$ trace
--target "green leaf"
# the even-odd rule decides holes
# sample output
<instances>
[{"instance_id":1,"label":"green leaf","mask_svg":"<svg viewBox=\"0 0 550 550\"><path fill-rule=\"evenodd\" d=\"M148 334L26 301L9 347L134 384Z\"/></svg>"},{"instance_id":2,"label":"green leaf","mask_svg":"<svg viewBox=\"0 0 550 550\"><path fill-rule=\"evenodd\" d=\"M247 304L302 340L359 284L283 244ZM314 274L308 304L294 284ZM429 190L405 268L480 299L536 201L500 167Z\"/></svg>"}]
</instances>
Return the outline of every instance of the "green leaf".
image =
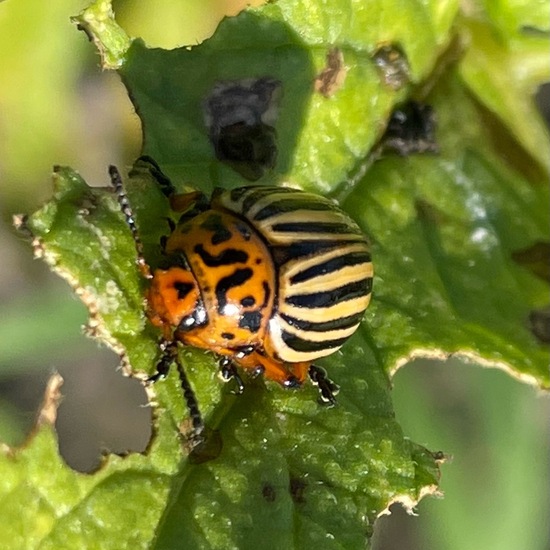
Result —
<instances>
[{"instance_id":1,"label":"green leaf","mask_svg":"<svg viewBox=\"0 0 550 550\"><path fill-rule=\"evenodd\" d=\"M464 36L470 45L460 65L460 73L466 84L486 107L498 116L529 154L548 171L550 167L550 161L543 144L547 144L549 139L548 129L538 115L533 98L538 86L543 82L550 80L550 68L548 62L548 33L540 33L531 34L524 30L523 35L519 34L521 21L516 21L518 35L514 35L514 40L508 40L489 31L487 23L479 20L469 19L464 21ZM550 8L547 15L550 19Z\"/></svg>"},{"instance_id":2,"label":"green leaf","mask_svg":"<svg viewBox=\"0 0 550 550\"><path fill-rule=\"evenodd\" d=\"M346 390L339 398L340 407L332 410L318 406L314 387L287 393L276 384L249 381L243 398L234 396L218 381L213 359L196 350L186 349L182 355L209 427L218 431L224 446L220 456L197 466L182 450L176 436L186 413L176 373L152 389L158 404L154 440L147 456L131 456L137 468L148 471L154 481L161 474L170 473L165 483L149 488L153 499L165 502L157 510L158 514L141 520L144 531L154 529L162 513L161 528L157 528L158 547L173 547L173 541L184 537L198 546L226 547L230 540L260 541L268 524L285 531L298 548L333 535L340 543L359 544L371 530L376 515L395 499L413 506L423 493L436 491L438 470L432 454L404 438L394 418L388 378L375 357L363 351L367 345L363 337L357 335L343 353L330 359L331 373ZM151 373L157 356L157 335L144 320L142 283L135 267L133 242L112 192L89 188L75 172L59 167L54 174L55 198L26 222L35 235L35 251L72 284L91 312L90 331L118 351L125 352L133 374ZM167 210L166 200L144 165L138 162L129 185L130 198L143 231L147 257L152 257L164 224L159 224ZM42 544L54 547L72 523L80 520L78 509L70 519L60 521L44 539ZM126 484L153 484L144 473L136 478L122 476L123 492L131 490ZM116 468L107 463L100 471L102 476L119 479L118 461ZM103 523L108 506L93 513L96 522ZM102 535L111 541L111 528L119 530L114 522L105 527ZM34 456L35 442L21 452ZM199 534L192 527L197 520L203 526ZM114 535L112 548L119 548L120 540ZM303 519L291 530L296 514ZM274 509L281 513L273 523ZM108 493L119 493L109 485ZM56 446L50 436L49 446Z\"/></svg>"},{"instance_id":3,"label":"green leaf","mask_svg":"<svg viewBox=\"0 0 550 550\"><path fill-rule=\"evenodd\" d=\"M69 548L88 547L119 548L143 547L143 541L153 537L153 526L158 519L169 488L168 481L172 472L166 470L161 451L153 442L147 462L139 454L124 458L110 456L94 475L80 474L70 469L59 457L54 425L62 380L59 375L53 375L49 382L34 432L27 445L19 449L4 448L0 454L0 493L5 496L0 503L0 513L3 519L0 529L2 540L11 548ZM101 542L107 532L109 537L106 543Z\"/></svg>"},{"instance_id":4,"label":"green leaf","mask_svg":"<svg viewBox=\"0 0 550 550\"><path fill-rule=\"evenodd\" d=\"M295 3L288 1L272 3L223 20L213 37L196 47L171 50L150 49L140 40L134 40L124 56L116 61L144 127L144 152L157 160L169 176L207 191L220 184L226 187L242 185L243 177L213 157L208 135L204 130L204 104L216 84L223 81L266 77L280 82L282 90L275 129L277 134L277 157L274 169L265 173L260 182L288 180L295 184L325 192L335 188L367 153L378 138L394 102L405 99L410 87L408 81L417 82L425 78L450 38L450 26L457 9L457 2L378 2L352 9L346 2L334 0L320 4L316 1ZM407 77L400 88L394 90L381 79L373 59L382 44L395 44L406 52ZM327 65L327 54L336 47L342 53L345 78L338 91L329 97L312 93L313 82ZM103 33L98 31L104 23L107 2L99 1L81 15L78 22L99 42L103 44ZM100 51L109 50L109 33ZM113 62L105 59L104 63L108 68Z\"/></svg>"},{"instance_id":5,"label":"green leaf","mask_svg":"<svg viewBox=\"0 0 550 550\"><path fill-rule=\"evenodd\" d=\"M501 368L536 385L549 387L548 347L537 334L530 320L534 312L548 306L548 279L531 260L536 253L534 243L549 243L547 216L549 192L543 181L531 183L505 165L495 154L490 141L491 130L483 125L483 108L470 97L455 74L449 74L428 98L438 115L440 154L436 156L389 157L375 163L343 203L349 212L373 238L373 256L376 260L375 300L367 312L365 324L372 338L372 345L381 362L393 372L409 359L421 356L442 358L452 354ZM454 132L456 112L460 113L462 133ZM543 246L542 255L547 265L548 248Z\"/></svg>"},{"instance_id":6,"label":"green leaf","mask_svg":"<svg viewBox=\"0 0 550 550\"><path fill-rule=\"evenodd\" d=\"M3 313L10 322L0 326L0 375L4 376L15 373L20 367L21 362L28 361L29 356L34 355L38 357L44 355L57 359L74 357L74 353L78 346L82 346L81 324L86 320L86 311L84 307L68 294L64 296L54 292L46 292L23 297L8 305L3 308ZM63 321L58 323L45 323L44 319L49 319L55 309L57 318ZM43 367L42 359L35 362L31 362L33 367ZM29 319L29 311L34 313ZM34 336L29 339L29 333Z\"/></svg>"},{"instance_id":7,"label":"green leaf","mask_svg":"<svg viewBox=\"0 0 550 550\"><path fill-rule=\"evenodd\" d=\"M455 20L461 33L471 32L471 21L456 17L457 2L376 2L357 6L335 1L300 3L281 0L224 20L213 37L197 47L171 50L149 49L139 40L128 41L113 19L109 2L95 2L78 20L98 45L106 66L117 66L144 125L144 152L154 157L180 189L188 185L208 192L215 184L231 187L247 183L240 171L216 158L207 126L212 115L205 106L220 83L239 81L244 90L254 79L279 85L268 93L275 109L263 112L273 126L277 153L273 168L257 167L244 175L266 183L287 182L323 193L333 192L372 240L376 276L373 303L361 328L341 352L322 361L342 389L335 409L320 408L312 385L292 393L263 380L249 381L244 396L236 397L218 381L213 357L190 348L180 352L211 434L210 454L189 456L183 437L187 416L176 372L147 391L155 402L154 435L146 454L109 458L95 474L86 476L70 471L58 457L51 420L41 424L27 446L0 454L2 498L0 537L14 548L81 547L99 539L102 548L175 548L185 539L188 548L255 548L271 539L282 547L355 548L371 535L374 519L393 502L402 501L410 510L424 494L436 493L442 454L430 452L407 439L394 418L389 377L410 357L460 354L548 387L548 349L531 319L548 305L548 285L532 257L550 241L544 208L548 198L543 169L533 156L526 120L518 124L490 107L467 77L468 54L451 67L435 66L451 41ZM92 189L70 168L56 168L54 198L26 221L37 254L70 283L91 312L89 332L126 357L126 373L144 378L154 370L159 335L146 320L143 300L145 285L136 269L134 243L111 191ZM439 120L440 155L386 156L379 160L368 154L381 135L393 106L416 92L425 79ZM149 262L156 265L168 204L146 164L137 162L126 185ZM402 74L392 87L380 66L380 44L394 44ZM495 90L508 86L513 95L523 84L506 82L495 68ZM512 142L519 154L513 159L506 154ZM547 135L538 133L539 145L547 145ZM526 176L519 167L533 166Z\"/></svg>"}]
</instances>

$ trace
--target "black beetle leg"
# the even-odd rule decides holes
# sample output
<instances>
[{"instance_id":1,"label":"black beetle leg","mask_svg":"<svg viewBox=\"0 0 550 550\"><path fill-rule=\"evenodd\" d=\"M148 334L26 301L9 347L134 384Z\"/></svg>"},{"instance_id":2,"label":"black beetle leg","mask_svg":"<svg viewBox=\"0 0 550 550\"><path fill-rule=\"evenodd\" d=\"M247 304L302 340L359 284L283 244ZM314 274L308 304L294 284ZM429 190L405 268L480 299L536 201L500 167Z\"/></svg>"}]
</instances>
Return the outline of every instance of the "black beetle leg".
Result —
<instances>
[{"instance_id":1,"label":"black beetle leg","mask_svg":"<svg viewBox=\"0 0 550 550\"><path fill-rule=\"evenodd\" d=\"M265 371L265 367L262 365L258 365L252 370L251 377L253 379L259 378L264 375Z\"/></svg>"},{"instance_id":2,"label":"black beetle leg","mask_svg":"<svg viewBox=\"0 0 550 550\"><path fill-rule=\"evenodd\" d=\"M286 389L296 389L300 387L302 385L298 379L293 375L289 375L284 381L282 386Z\"/></svg>"},{"instance_id":3,"label":"black beetle leg","mask_svg":"<svg viewBox=\"0 0 550 550\"><path fill-rule=\"evenodd\" d=\"M159 349L161 350L162 354L156 366L156 373L147 378L146 383L155 383L166 378L174 361L174 356L177 352L176 343L165 340L162 340L159 344Z\"/></svg>"},{"instance_id":4,"label":"black beetle leg","mask_svg":"<svg viewBox=\"0 0 550 550\"><path fill-rule=\"evenodd\" d=\"M332 381L327 375L325 369L315 365L311 365L309 369L309 376L313 384L317 386L319 391L319 402L324 405L333 406L337 404L335 396L339 391L339 386Z\"/></svg>"},{"instance_id":5,"label":"black beetle leg","mask_svg":"<svg viewBox=\"0 0 550 550\"><path fill-rule=\"evenodd\" d=\"M159 346L162 352L161 358L157 364L156 373L147 379L147 383L154 383L161 379L166 378L172 365L176 365L180 379L180 383L184 398L192 422L193 430L189 438L193 448L204 442L204 435L205 426L195 394L179 358L177 342L163 340Z\"/></svg>"},{"instance_id":6,"label":"black beetle leg","mask_svg":"<svg viewBox=\"0 0 550 550\"><path fill-rule=\"evenodd\" d=\"M233 361L228 357L222 356L219 360L219 365L220 373L221 377L224 382L234 381L236 388L231 392L237 395L241 395L244 391L245 386L242 379L238 373L235 365Z\"/></svg>"},{"instance_id":7,"label":"black beetle leg","mask_svg":"<svg viewBox=\"0 0 550 550\"><path fill-rule=\"evenodd\" d=\"M150 172L153 177L157 182L161 190L166 197L169 197L175 194L176 190L170 179L166 176L162 170L159 165L153 158L148 155L142 155L136 161L147 165Z\"/></svg>"}]
</instances>

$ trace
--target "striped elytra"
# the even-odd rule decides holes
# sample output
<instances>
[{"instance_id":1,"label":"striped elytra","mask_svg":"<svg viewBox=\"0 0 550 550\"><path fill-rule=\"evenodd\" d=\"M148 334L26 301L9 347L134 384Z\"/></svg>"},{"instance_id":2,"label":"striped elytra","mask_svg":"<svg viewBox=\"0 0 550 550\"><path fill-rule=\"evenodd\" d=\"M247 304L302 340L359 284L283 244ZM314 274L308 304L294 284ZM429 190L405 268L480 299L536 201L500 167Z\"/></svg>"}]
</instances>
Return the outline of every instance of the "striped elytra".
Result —
<instances>
[{"instance_id":1,"label":"striped elytra","mask_svg":"<svg viewBox=\"0 0 550 550\"><path fill-rule=\"evenodd\" d=\"M302 191L286 188L246 187L222 193L214 199L213 206L224 208L241 216L258 232L267 243L275 269L275 285L276 303L270 319L265 345L275 358L288 363L311 361L335 352L357 329L370 300L373 271L368 243L360 229L344 212L328 199Z\"/></svg>"},{"instance_id":2,"label":"striped elytra","mask_svg":"<svg viewBox=\"0 0 550 550\"><path fill-rule=\"evenodd\" d=\"M301 384L311 372L313 361L337 351L357 329L370 300L373 272L368 242L359 227L333 202L323 197L290 188L251 186L228 191L217 190L202 209L179 194L172 203L187 206L174 230L164 242L165 261L153 273L148 296L148 314L153 323L162 328L166 339L213 351L223 358L224 366L229 362L274 380L288 387Z\"/></svg>"}]
</instances>

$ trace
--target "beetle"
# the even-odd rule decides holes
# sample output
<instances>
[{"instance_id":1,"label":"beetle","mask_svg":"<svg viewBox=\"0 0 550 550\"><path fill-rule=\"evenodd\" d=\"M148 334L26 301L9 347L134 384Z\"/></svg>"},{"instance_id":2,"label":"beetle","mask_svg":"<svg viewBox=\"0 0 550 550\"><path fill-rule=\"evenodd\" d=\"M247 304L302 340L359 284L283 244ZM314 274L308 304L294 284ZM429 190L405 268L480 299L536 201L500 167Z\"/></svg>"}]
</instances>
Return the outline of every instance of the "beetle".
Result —
<instances>
[{"instance_id":1,"label":"beetle","mask_svg":"<svg viewBox=\"0 0 550 550\"><path fill-rule=\"evenodd\" d=\"M153 271L145 261L133 213L128 201L120 174L114 165L108 169L122 210L133 234L140 268L149 281L146 297L148 319L162 331L161 356L151 382L165 377L174 362L177 366L196 435L205 429L192 389L178 360L177 343L212 351L217 355L222 376L226 380L235 379L238 394L245 388L236 367L279 383L286 388L300 387L308 377L319 389L321 402L334 405L338 387L314 361L337 351L358 328L371 297L373 269L368 241L358 225L331 200L299 189L253 185L230 190L216 189L209 200L199 192L178 194L152 158L142 157L170 200L171 208L182 215L168 236L162 239L163 259Z\"/></svg>"}]
</instances>

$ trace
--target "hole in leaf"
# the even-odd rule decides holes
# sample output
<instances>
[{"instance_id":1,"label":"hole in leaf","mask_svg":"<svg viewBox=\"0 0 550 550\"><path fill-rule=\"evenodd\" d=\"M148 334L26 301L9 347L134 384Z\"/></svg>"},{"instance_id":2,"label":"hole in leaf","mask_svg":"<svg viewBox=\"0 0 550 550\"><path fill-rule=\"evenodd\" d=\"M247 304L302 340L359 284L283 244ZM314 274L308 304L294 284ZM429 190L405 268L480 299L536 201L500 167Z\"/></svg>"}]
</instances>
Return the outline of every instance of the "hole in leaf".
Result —
<instances>
[{"instance_id":1,"label":"hole in leaf","mask_svg":"<svg viewBox=\"0 0 550 550\"><path fill-rule=\"evenodd\" d=\"M110 351L101 349L87 357L59 369L65 381L61 389L63 398L58 411L56 426L58 432L60 453L69 466L79 471L86 472L93 471L100 463L102 453L109 452L120 454L131 452L144 452L151 437L151 412L142 383L135 379L125 377L116 369L119 361Z\"/></svg>"},{"instance_id":2,"label":"hole in leaf","mask_svg":"<svg viewBox=\"0 0 550 550\"><path fill-rule=\"evenodd\" d=\"M227 164L248 180L256 181L275 166L277 150L275 125L277 120L279 99L281 95L281 85L280 81L267 77L257 79L248 79L220 82L216 84L203 104L204 116L210 140L214 148L216 156L219 160Z\"/></svg>"}]
</instances>

